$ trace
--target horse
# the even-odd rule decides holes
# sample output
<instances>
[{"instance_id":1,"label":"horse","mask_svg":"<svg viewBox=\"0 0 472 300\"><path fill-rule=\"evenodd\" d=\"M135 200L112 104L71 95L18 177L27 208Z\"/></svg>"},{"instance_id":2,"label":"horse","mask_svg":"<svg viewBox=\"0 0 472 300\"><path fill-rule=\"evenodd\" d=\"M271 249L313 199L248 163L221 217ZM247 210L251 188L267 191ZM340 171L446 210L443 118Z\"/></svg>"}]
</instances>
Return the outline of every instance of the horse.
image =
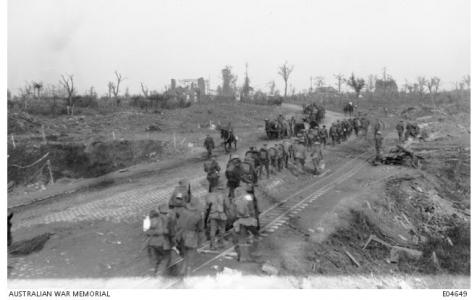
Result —
<instances>
[{"instance_id":1,"label":"horse","mask_svg":"<svg viewBox=\"0 0 472 300\"><path fill-rule=\"evenodd\" d=\"M352 103L350 103L352 102L348 103L344 106L343 110L345 115L349 114L349 117L351 117L353 112L354 112L354 107Z\"/></svg>"},{"instance_id":2,"label":"horse","mask_svg":"<svg viewBox=\"0 0 472 300\"><path fill-rule=\"evenodd\" d=\"M285 126L277 121L271 121L266 119L265 122L265 128L267 136L270 139L277 139L281 138L284 134L287 135L288 129L289 128Z\"/></svg>"},{"instance_id":3,"label":"horse","mask_svg":"<svg viewBox=\"0 0 472 300\"><path fill-rule=\"evenodd\" d=\"M227 130L223 128L220 128L221 138L223 139L224 149L227 154L232 147L232 144L234 144L234 149L237 150L237 139L232 130Z\"/></svg>"}]
</instances>

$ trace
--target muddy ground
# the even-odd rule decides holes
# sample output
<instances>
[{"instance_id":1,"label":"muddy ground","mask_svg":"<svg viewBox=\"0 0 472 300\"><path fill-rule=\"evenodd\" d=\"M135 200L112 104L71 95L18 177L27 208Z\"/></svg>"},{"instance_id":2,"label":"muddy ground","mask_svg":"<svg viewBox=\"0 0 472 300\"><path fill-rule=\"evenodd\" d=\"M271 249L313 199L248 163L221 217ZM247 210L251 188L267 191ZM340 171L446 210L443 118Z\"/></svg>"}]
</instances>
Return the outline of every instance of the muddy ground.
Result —
<instances>
[{"instance_id":1,"label":"muddy ground","mask_svg":"<svg viewBox=\"0 0 472 300\"><path fill-rule=\"evenodd\" d=\"M439 113L418 108L406 111L409 119L417 120L426 133L422 140L409 141L406 146L424 158L419 169L403 166L367 166L320 197L314 202L293 216L276 230L255 243L252 248L253 262L239 263L229 254L195 273L198 277L181 282L177 287L210 287L221 286L223 276L237 278L242 285L250 286L246 280L258 280L248 276L268 276L266 265L273 271L272 284L288 287L441 288L470 288L470 146L469 122L464 113ZM18 209L14 221L14 238L17 243L38 236L46 241L41 249L28 255L17 254L9 256L10 279L53 278L99 278L103 279L136 278L128 281L139 286L159 287L155 280L149 281L150 268L144 248L144 238L141 228L142 217L162 199L169 197L166 193L180 177L196 178L192 185L197 193L203 194L206 187L200 160L183 160L179 163L160 170L150 171L140 166L123 173L117 173L117 179L108 185L54 198ZM352 137L348 142L326 149L326 172L320 177L300 173L291 167L262 181L258 192L263 209L281 201L301 188L328 176L365 151L373 153L373 142L371 134L366 137ZM244 118L234 120L233 125L242 137L241 150L252 144L263 143L263 131L254 123L246 124ZM382 117L385 123L386 151L397 143L393 127L405 109L400 107L386 116L383 111L371 111L371 118ZM258 112L247 116L247 120L256 119L260 122L267 115L273 115L280 110L257 105ZM188 118L213 115L204 105L191 108ZM183 127L178 138L184 138L190 122L186 120L171 128ZM224 104L224 110L231 110L221 121L230 119L232 109L241 111L237 104ZM212 130L197 127L196 132L201 135ZM343 115L330 113L329 123ZM19 193L14 191L9 199L17 200ZM258 279L261 286L270 287L263 279ZM374 240L366 243L372 235L385 244ZM18 286L22 283L14 280L8 284ZM219 156L220 164L228 158ZM284 107L290 114L293 107ZM90 281L85 286L94 286Z\"/></svg>"}]
</instances>

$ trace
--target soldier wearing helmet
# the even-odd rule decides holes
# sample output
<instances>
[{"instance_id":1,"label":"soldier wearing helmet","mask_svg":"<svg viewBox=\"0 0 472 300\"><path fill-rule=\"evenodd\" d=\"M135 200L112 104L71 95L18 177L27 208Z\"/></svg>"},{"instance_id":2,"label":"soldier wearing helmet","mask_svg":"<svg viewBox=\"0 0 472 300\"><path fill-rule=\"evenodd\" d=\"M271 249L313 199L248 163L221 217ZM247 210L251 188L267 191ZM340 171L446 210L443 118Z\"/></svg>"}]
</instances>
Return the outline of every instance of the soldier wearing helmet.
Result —
<instances>
[{"instance_id":1,"label":"soldier wearing helmet","mask_svg":"<svg viewBox=\"0 0 472 300\"><path fill-rule=\"evenodd\" d=\"M312 161L314 169L313 173L316 175L320 174L321 168L320 170L320 165L322 158L323 160L323 155L321 150L321 146L320 142L315 142L313 146L313 150L310 156L311 156Z\"/></svg>"},{"instance_id":2,"label":"soldier wearing helmet","mask_svg":"<svg viewBox=\"0 0 472 300\"><path fill-rule=\"evenodd\" d=\"M219 177L219 173L221 169L214 155L213 155L210 160L209 160L204 163L204 170L207 174L207 179L209 183L209 192L212 192L214 188L218 185Z\"/></svg>"},{"instance_id":3,"label":"soldier wearing helmet","mask_svg":"<svg viewBox=\"0 0 472 300\"><path fill-rule=\"evenodd\" d=\"M212 250L216 249L216 246L224 246L224 242L223 238L225 233L226 223L228 218L226 213L229 209L229 200L225 193L224 186L218 185L214 193L210 193L205 197L206 203L206 209L205 224L209 221L210 229L210 249ZM218 240L216 237L218 233ZM216 242L219 245L215 245Z\"/></svg>"},{"instance_id":4,"label":"soldier wearing helmet","mask_svg":"<svg viewBox=\"0 0 472 300\"><path fill-rule=\"evenodd\" d=\"M215 144L213 138L208 134L205 139L204 142L204 147L206 148L208 157L211 157L213 149L215 148Z\"/></svg>"},{"instance_id":5,"label":"soldier wearing helmet","mask_svg":"<svg viewBox=\"0 0 472 300\"><path fill-rule=\"evenodd\" d=\"M167 203L162 203L158 206L158 210L151 210L149 216L149 227L145 232L148 238L148 243L147 247L150 260L154 267L154 271L156 274L165 275L165 273L168 268L171 258L171 249L174 245L175 241L175 224L173 218L169 216L169 209Z\"/></svg>"},{"instance_id":6,"label":"soldier wearing helmet","mask_svg":"<svg viewBox=\"0 0 472 300\"><path fill-rule=\"evenodd\" d=\"M177 220L176 227L176 240L180 253L182 254L183 260L181 271L181 275L189 275L192 265L197 253L197 248L200 246L204 239L204 229L203 208L196 197L192 197L191 201L184 206L180 212L180 216Z\"/></svg>"},{"instance_id":7,"label":"soldier wearing helmet","mask_svg":"<svg viewBox=\"0 0 472 300\"><path fill-rule=\"evenodd\" d=\"M241 262L248 261L250 260L249 251L249 242L248 238L250 234L257 234L257 224L255 207L254 202L254 196L249 193L235 199L236 216L236 220L233 224L235 234L234 241L235 245L235 249L238 255L238 260Z\"/></svg>"},{"instance_id":8,"label":"soldier wearing helmet","mask_svg":"<svg viewBox=\"0 0 472 300\"><path fill-rule=\"evenodd\" d=\"M182 179L180 180L179 180L178 184L174 189L169 201L169 207L174 218L178 218L179 217L179 213L186 203L190 202L191 198L190 184L186 179Z\"/></svg>"}]
</instances>

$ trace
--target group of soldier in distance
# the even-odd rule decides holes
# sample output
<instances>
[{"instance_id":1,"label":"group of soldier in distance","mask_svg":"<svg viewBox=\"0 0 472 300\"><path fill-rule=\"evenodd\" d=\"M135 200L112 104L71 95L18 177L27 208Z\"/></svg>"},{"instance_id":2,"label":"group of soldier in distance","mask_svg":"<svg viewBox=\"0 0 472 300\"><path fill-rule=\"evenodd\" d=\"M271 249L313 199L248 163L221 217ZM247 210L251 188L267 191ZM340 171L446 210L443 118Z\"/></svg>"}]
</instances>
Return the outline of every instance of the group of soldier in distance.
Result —
<instances>
[{"instance_id":1,"label":"group of soldier in distance","mask_svg":"<svg viewBox=\"0 0 472 300\"><path fill-rule=\"evenodd\" d=\"M148 238L148 250L155 272L160 275L167 275L173 251L182 257L183 261L177 269L179 275L189 275L193 262L197 255L197 249L209 238L209 252L227 247L232 242L240 262L250 261L249 247L260 230L259 216L260 212L255 192L259 179L265 175L267 179L273 174L293 165L298 172L306 173L305 160L310 159L313 166L312 173L319 176L324 167L322 150L329 145L334 146L348 140L351 134L367 136L370 121L361 115L353 117L349 111L349 118L333 122L328 130L325 125L320 124L324 118L324 108L313 104L304 108L303 127L293 116L288 120L281 114L274 121L265 120L267 136L269 140L278 139L270 144L265 142L258 150L255 146L249 147L243 158L230 152L225 171L226 187L221 178L222 169L213 152L216 146L212 137L208 134L203 143L208 155L203 167L208 183L208 194L204 196L204 202L192 195L189 181L182 179L175 188L168 203L161 204L149 214L144 230ZM226 153L230 151L233 144L235 149L237 140L231 123L219 129ZM382 160L383 137L381 131L385 126L378 118L373 125L376 156L376 160ZM409 137L418 135L419 129L416 124L405 124L401 120L396 127L400 143Z\"/></svg>"}]
</instances>

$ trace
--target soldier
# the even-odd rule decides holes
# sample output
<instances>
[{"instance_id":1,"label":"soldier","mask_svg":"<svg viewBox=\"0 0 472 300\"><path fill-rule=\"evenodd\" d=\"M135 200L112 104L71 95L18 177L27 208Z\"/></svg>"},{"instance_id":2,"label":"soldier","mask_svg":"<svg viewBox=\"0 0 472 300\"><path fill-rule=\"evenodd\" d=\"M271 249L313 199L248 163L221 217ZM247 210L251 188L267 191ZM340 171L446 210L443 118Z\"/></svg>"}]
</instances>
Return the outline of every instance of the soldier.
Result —
<instances>
[{"instance_id":1,"label":"soldier","mask_svg":"<svg viewBox=\"0 0 472 300\"><path fill-rule=\"evenodd\" d=\"M375 144L376 156L375 160L377 161L381 161L382 159L382 153L383 141L383 137L380 131L377 131L375 135Z\"/></svg>"},{"instance_id":2,"label":"soldier","mask_svg":"<svg viewBox=\"0 0 472 300\"><path fill-rule=\"evenodd\" d=\"M163 203L158 206L158 211L152 209L149 215L150 221L150 227L145 232L148 237L148 253L152 264L156 265L153 271L157 274L163 275L168 268L171 258L171 248L173 247L175 240L175 227L174 220L168 215L169 211L167 203Z\"/></svg>"},{"instance_id":3,"label":"soldier","mask_svg":"<svg viewBox=\"0 0 472 300\"><path fill-rule=\"evenodd\" d=\"M295 134L295 125L296 123L295 116L291 116L290 123L289 121L290 129L290 136L294 136Z\"/></svg>"},{"instance_id":4,"label":"soldier","mask_svg":"<svg viewBox=\"0 0 472 300\"><path fill-rule=\"evenodd\" d=\"M246 161L252 164L252 165L257 171L259 168L260 160L259 156L259 152L256 150L254 146L251 146L249 150L245 153L245 161Z\"/></svg>"},{"instance_id":5,"label":"soldier","mask_svg":"<svg viewBox=\"0 0 472 300\"><path fill-rule=\"evenodd\" d=\"M298 138L293 138L292 137L291 142L286 142L288 143L288 147L287 147L289 155L289 157L293 160L295 160L295 153L294 144L296 143L297 139Z\"/></svg>"},{"instance_id":6,"label":"soldier","mask_svg":"<svg viewBox=\"0 0 472 300\"><path fill-rule=\"evenodd\" d=\"M273 170L275 170L277 168L278 158L277 154L277 150L275 146L275 145L271 147L269 147L268 152L270 164Z\"/></svg>"},{"instance_id":7,"label":"soldier","mask_svg":"<svg viewBox=\"0 0 472 300\"><path fill-rule=\"evenodd\" d=\"M304 167L306 156L306 151L305 146L304 146L302 141L299 139L297 144L294 147L294 152L295 162L302 172L304 172Z\"/></svg>"},{"instance_id":8,"label":"soldier","mask_svg":"<svg viewBox=\"0 0 472 300\"><path fill-rule=\"evenodd\" d=\"M278 171L281 171L282 168L283 170L284 164L286 168L288 163L287 159L287 155L284 148L282 144L277 144L275 145L277 156L277 165Z\"/></svg>"},{"instance_id":9,"label":"soldier","mask_svg":"<svg viewBox=\"0 0 472 300\"><path fill-rule=\"evenodd\" d=\"M279 124L283 124L283 123L285 120L284 116L281 114L280 113L277 119L277 120Z\"/></svg>"},{"instance_id":10,"label":"soldier","mask_svg":"<svg viewBox=\"0 0 472 300\"><path fill-rule=\"evenodd\" d=\"M314 168L314 175L318 175L320 172L320 165L322 158L323 160L323 155L321 149L321 145L319 142L315 142L314 145L313 150L311 154L311 157Z\"/></svg>"},{"instance_id":11,"label":"soldier","mask_svg":"<svg viewBox=\"0 0 472 300\"><path fill-rule=\"evenodd\" d=\"M338 121L337 119L336 128L336 136L337 140L336 141L339 145L341 142L341 138L343 138L344 133L344 129L342 124L339 119Z\"/></svg>"},{"instance_id":12,"label":"soldier","mask_svg":"<svg viewBox=\"0 0 472 300\"><path fill-rule=\"evenodd\" d=\"M241 162L242 164L240 157L237 155L232 156L234 157L230 157L230 159L227 164L226 168L225 173L227 180L227 186L229 190L229 192L228 197L233 198L234 198L234 191L238 186L239 188L241 177L240 179Z\"/></svg>"},{"instance_id":13,"label":"soldier","mask_svg":"<svg viewBox=\"0 0 472 300\"><path fill-rule=\"evenodd\" d=\"M235 249L238 255L238 261L243 262L250 260L249 254L249 250L248 237L249 233L257 234L257 225L256 214L253 196L247 192L243 197L239 197L235 200L236 216L237 220L233 223L234 233L234 237Z\"/></svg>"},{"instance_id":14,"label":"soldier","mask_svg":"<svg viewBox=\"0 0 472 300\"><path fill-rule=\"evenodd\" d=\"M267 148L267 144L263 144L263 147L261 147L259 152L260 156L260 160L261 164L259 172L260 176L262 176L262 172L263 168L265 168L267 176L268 179L270 177L269 173L269 156Z\"/></svg>"},{"instance_id":15,"label":"soldier","mask_svg":"<svg viewBox=\"0 0 472 300\"><path fill-rule=\"evenodd\" d=\"M398 134L399 142L400 144L402 141L402 139L405 128L403 121L404 120L400 120L400 122L396 125L396 129Z\"/></svg>"},{"instance_id":16,"label":"soldier","mask_svg":"<svg viewBox=\"0 0 472 300\"><path fill-rule=\"evenodd\" d=\"M181 179L178 184L175 188L173 192L169 201L169 208L171 209L172 215L176 218L178 218L180 212L186 203L190 202L191 198L191 196L190 185L186 179Z\"/></svg>"},{"instance_id":17,"label":"soldier","mask_svg":"<svg viewBox=\"0 0 472 300\"><path fill-rule=\"evenodd\" d=\"M212 151L215 147L215 144L213 138L208 134L204 141L204 147L206 148L208 156L208 158L211 157L212 153Z\"/></svg>"},{"instance_id":18,"label":"soldier","mask_svg":"<svg viewBox=\"0 0 472 300\"><path fill-rule=\"evenodd\" d=\"M176 241L183 258L181 273L183 275L189 275L193 261L197 253L197 249L204 240L204 223L202 209L199 204L197 198L193 197L190 203L187 203L181 212L180 216L177 220L176 229L177 227Z\"/></svg>"},{"instance_id":19,"label":"soldier","mask_svg":"<svg viewBox=\"0 0 472 300\"><path fill-rule=\"evenodd\" d=\"M328 132L325 125L323 125L319 135L320 137L320 143L324 146L322 147L326 147L328 136Z\"/></svg>"},{"instance_id":20,"label":"soldier","mask_svg":"<svg viewBox=\"0 0 472 300\"><path fill-rule=\"evenodd\" d=\"M361 127L361 122L359 118L357 117L355 117L354 120L353 128L355 132L355 135L358 136L359 131Z\"/></svg>"},{"instance_id":21,"label":"soldier","mask_svg":"<svg viewBox=\"0 0 472 300\"><path fill-rule=\"evenodd\" d=\"M219 165L214 156L210 160L205 162L204 165L204 170L207 174L207 179L209 183L209 190L210 194L212 192L214 187L218 186L219 177L219 173L221 169Z\"/></svg>"},{"instance_id":22,"label":"soldier","mask_svg":"<svg viewBox=\"0 0 472 300\"><path fill-rule=\"evenodd\" d=\"M378 131L379 133L382 128L383 127L384 127L383 123L380 119L376 119L376 123L374 125L374 139Z\"/></svg>"},{"instance_id":23,"label":"soldier","mask_svg":"<svg viewBox=\"0 0 472 300\"><path fill-rule=\"evenodd\" d=\"M331 137L332 141L332 142L333 147L336 143L337 136L336 138L337 133L336 124L335 125L334 121L330 127L329 132L329 136Z\"/></svg>"},{"instance_id":24,"label":"soldier","mask_svg":"<svg viewBox=\"0 0 472 300\"><path fill-rule=\"evenodd\" d=\"M223 239L225 231L227 216L225 212L229 209L229 202L225 194L223 186L219 185L214 193L211 193L206 196L206 208L207 214L205 217L205 222L206 224L208 219L210 223L210 250L216 250L215 244L216 236L217 232L219 237L217 241L220 246L224 246Z\"/></svg>"}]
</instances>

